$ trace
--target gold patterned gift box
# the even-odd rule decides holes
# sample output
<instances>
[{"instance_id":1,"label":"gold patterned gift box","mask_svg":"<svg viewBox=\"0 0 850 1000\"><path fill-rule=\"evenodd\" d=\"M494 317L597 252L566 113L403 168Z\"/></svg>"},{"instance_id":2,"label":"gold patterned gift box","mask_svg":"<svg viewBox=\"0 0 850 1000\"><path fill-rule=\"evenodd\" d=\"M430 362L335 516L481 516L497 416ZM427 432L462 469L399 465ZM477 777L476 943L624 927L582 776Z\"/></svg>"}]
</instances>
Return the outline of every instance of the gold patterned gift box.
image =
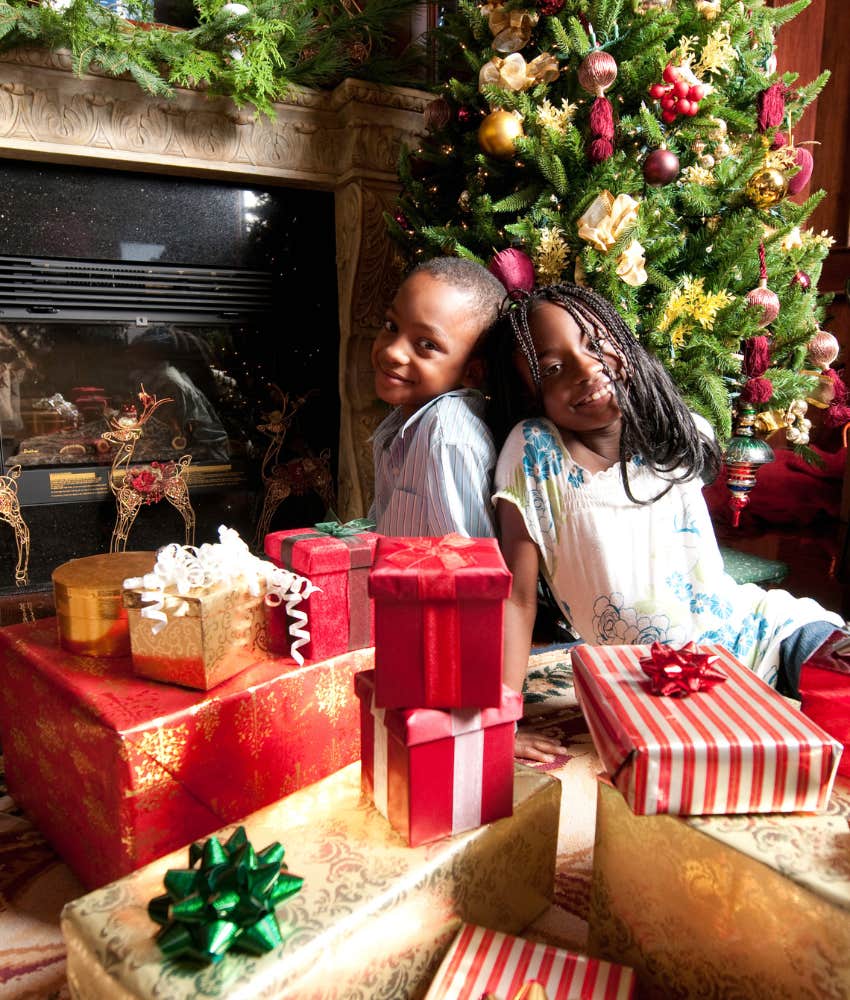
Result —
<instances>
[{"instance_id":1,"label":"gold patterned gift box","mask_svg":"<svg viewBox=\"0 0 850 1000\"><path fill-rule=\"evenodd\" d=\"M129 622L131 653L135 672L144 677L203 690L209 690L242 670L267 657L263 638L265 626L264 593L253 592L247 581L240 584L222 583L181 595L164 594L162 611L168 620L163 624L144 613L151 603L146 602L142 588L124 590L124 601Z\"/></svg>"},{"instance_id":2,"label":"gold patterned gift box","mask_svg":"<svg viewBox=\"0 0 850 1000\"><path fill-rule=\"evenodd\" d=\"M681 818L668 815L636 816L619 791L603 779L598 784L597 824L590 912L589 946L591 953L635 968L642 998L717 998L839 1000L850 997L850 782L838 779L828 814L770 814Z\"/></svg>"},{"instance_id":3,"label":"gold patterned gift box","mask_svg":"<svg viewBox=\"0 0 850 1000\"><path fill-rule=\"evenodd\" d=\"M123 583L126 578L143 575L153 568L156 558L156 552L139 551L102 554L71 560L57 567L52 574L57 626L61 645L65 650L78 655L105 656L128 656L130 651L128 615L122 600Z\"/></svg>"},{"instance_id":4,"label":"gold patterned gift box","mask_svg":"<svg viewBox=\"0 0 850 1000\"><path fill-rule=\"evenodd\" d=\"M462 835L411 849L360 793L359 765L355 764L245 819L246 834L258 850L277 840L286 848L285 860L291 872L305 878L301 890L277 908L277 918L284 931L284 944L259 957L231 951L216 965L199 968L164 959L153 939L158 928L148 917L147 903L162 892L167 869L186 867L186 850L181 850L105 888L66 905L61 919L68 952L68 976L72 997L82 1000L166 997L170 1000L188 1000L199 996L243 1000L259 998L309 998L313 1000L360 1000L422 998L463 920L486 924L512 934L521 930L546 908L552 892L560 796L558 779L518 765L515 774L514 815ZM218 835L224 843L230 828Z\"/></svg>"},{"instance_id":5,"label":"gold patterned gift box","mask_svg":"<svg viewBox=\"0 0 850 1000\"><path fill-rule=\"evenodd\" d=\"M359 759L360 753L359 710L354 691L354 674L372 666L372 650L353 651L324 661L297 665L290 659L265 660L207 693L153 682L134 675L129 657L99 658L69 654L60 648L53 619L0 628L0 733L10 794L87 887L100 886Z\"/></svg>"}]
</instances>

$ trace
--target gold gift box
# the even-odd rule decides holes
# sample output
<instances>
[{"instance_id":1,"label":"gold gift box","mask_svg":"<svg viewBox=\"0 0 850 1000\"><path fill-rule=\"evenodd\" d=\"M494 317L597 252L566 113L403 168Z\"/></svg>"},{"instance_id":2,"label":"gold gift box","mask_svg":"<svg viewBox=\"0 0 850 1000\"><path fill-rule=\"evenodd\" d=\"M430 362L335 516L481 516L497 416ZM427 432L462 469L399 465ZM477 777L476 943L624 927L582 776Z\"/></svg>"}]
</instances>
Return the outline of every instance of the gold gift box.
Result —
<instances>
[{"instance_id":1,"label":"gold gift box","mask_svg":"<svg viewBox=\"0 0 850 1000\"><path fill-rule=\"evenodd\" d=\"M600 780L589 925L590 953L635 968L644 998L690 998L745 997L749 1000L785 997L850 998L850 834L846 825L850 809L850 784L837 782L831 815L781 814L679 818L667 815L637 816L616 788Z\"/></svg>"},{"instance_id":2,"label":"gold gift box","mask_svg":"<svg viewBox=\"0 0 850 1000\"><path fill-rule=\"evenodd\" d=\"M135 674L156 680L203 690L208 690L266 657L264 595L252 593L246 584L219 584L183 595L165 592L163 609L168 621L159 630L157 621L143 615L143 609L151 605L143 600L141 589L128 589L123 594L129 622L131 655Z\"/></svg>"},{"instance_id":3,"label":"gold gift box","mask_svg":"<svg viewBox=\"0 0 850 1000\"><path fill-rule=\"evenodd\" d=\"M522 930L546 908L552 896L561 784L550 776L516 765L513 816L445 840L411 849L360 792L360 765L356 763L250 816L243 825L257 851L277 840L284 846L290 871L305 878L303 889L276 909L285 942L260 958L232 951L216 966L199 968L165 960L152 938L158 928L147 916L147 902L161 893L166 870L187 867L187 850L178 851L110 885L66 905L61 922L68 953L68 979L72 997L83 1000L166 997L170 1000L188 1000L199 996L237 1000L307 997L316 1000L373 1000L378 996L396 999L422 997L463 920L514 933ZM217 835L224 841L234 829L229 826Z\"/></svg>"},{"instance_id":4,"label":"gold gift box","mask_svg":"<svg viewBox=\"0 0 850 1000\"><path fill-rule=\"evenodd\" d=\"M146 574L152 570L156 560L156 553L152 551L132 551L96 555L72 560L57 567L52 574L54 596L60 645L69 652L79 655L113 657L130 655L130 644L128 618L121 598L125 579Z\"/></svg>"}]
</instances>

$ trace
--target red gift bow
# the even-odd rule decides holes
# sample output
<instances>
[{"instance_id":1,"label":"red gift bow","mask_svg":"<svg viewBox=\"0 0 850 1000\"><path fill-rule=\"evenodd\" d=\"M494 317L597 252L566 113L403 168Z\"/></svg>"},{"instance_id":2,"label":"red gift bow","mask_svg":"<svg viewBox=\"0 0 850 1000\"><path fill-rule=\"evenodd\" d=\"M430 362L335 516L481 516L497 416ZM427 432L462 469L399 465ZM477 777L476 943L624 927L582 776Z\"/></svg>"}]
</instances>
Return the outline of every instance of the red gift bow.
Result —
<instances>
[{"instance_id":1,"label":"red gift bow","mask_svg":"<svg viewBox=\"0 0 850 1000\"><path fill-rule=\"evenodd\" d=\"M475 540L453 532L442 538L410 538L405 548L386 556L386 561L403 568L411 568L434 560L439 565L433 568L455 569L476 563L474 557L464 554L462 550L475 545Z\"/></svg>"},{"instance_id":2,"label":"red gift bow","mask_svg":"<svg viewBox=\"0 0 850 1000\"><path fill-rule=\"evenodd\" d=\"M651 693L661 696L678 697L686 697L696 691L708 690L716 684L726 680L728 676L715 665L718 655L709 653L701 653L693 642L689 642L678 651L659 642L654 642L651 647L650 656L643 658L639 661L644 673L649 676Z\"/></svg>"}]
</instances>

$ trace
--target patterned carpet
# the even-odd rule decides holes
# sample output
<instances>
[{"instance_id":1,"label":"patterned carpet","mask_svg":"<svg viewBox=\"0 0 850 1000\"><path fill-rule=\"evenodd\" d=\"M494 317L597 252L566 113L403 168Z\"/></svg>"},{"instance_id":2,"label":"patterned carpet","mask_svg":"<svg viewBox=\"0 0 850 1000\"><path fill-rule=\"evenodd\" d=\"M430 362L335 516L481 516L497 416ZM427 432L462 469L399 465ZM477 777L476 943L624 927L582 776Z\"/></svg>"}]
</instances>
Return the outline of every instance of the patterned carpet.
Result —
<instances>
[{"instance_id":1,"label":"patterned carpet","mask_svg":"<svg viewBox=\"0 0 850 1000\"><path fill-rule=\"evenodd\" d=\"M59 929L59 915L65 902L83 894L83 888L6 793L0 756L0 1000L66 1000L70 997L65 978L65 951ZM562 779L563 785L556 881L556 902L527 931L527 937L582 951L585 941L595 819L597 758L574 697L568 651L562 648L535 654L526 692L527 713L536 729L561 740L570 752L550 765L537 765Z\"/></svg>"}]
</instances>

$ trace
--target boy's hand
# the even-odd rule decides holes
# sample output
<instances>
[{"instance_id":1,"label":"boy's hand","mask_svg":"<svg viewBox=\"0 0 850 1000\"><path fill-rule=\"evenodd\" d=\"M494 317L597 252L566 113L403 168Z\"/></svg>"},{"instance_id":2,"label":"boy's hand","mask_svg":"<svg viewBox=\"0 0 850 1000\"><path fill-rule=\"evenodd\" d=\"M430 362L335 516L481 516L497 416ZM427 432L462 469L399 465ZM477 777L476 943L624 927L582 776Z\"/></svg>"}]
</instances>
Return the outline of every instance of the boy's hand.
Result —
<instances>
[{"instance_id":1,"label":"boy's hand","mask_svg":"<svg viewBox=\"0 0 850 1000\"><path fill-rule=\"evenodd\" d=\"M530 760L545 763L552 763L557 755L567 753L567 748L558 742L550 738L527 730L519 729L515 737L515 757L522 760Z\"/></svg>"}]
</instances>

